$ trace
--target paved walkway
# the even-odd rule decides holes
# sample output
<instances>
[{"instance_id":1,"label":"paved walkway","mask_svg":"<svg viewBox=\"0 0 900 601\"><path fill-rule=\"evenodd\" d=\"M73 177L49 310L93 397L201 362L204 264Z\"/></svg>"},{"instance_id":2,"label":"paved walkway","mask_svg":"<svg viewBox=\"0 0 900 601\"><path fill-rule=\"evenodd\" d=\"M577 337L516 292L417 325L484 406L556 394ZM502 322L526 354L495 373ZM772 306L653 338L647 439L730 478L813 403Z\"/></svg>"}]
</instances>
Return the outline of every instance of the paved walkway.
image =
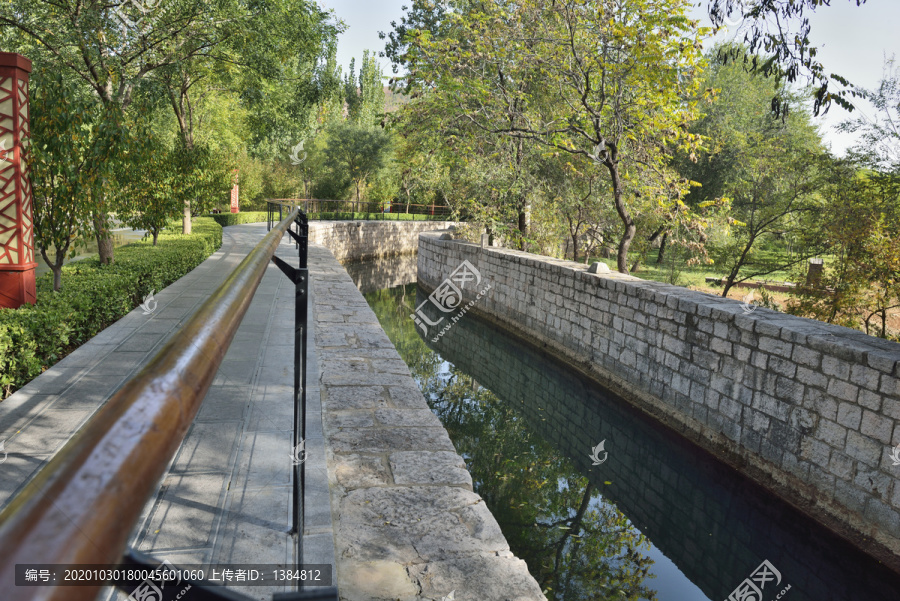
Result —
<instances>
[{"instance_id":1,"label":"paved walkway","mask_svg":"<svg viewBox=\"0 0 900 601\"><path fill-rule=\"evenodd\" d=\"M310 352L308 365L304 562L333 564L343 601L420 601L441 599L454 590L457 601L494 600L538 601L545 599L524 563L512 555L496 521L472 489L471 478L441 424L428 407L407 368L346 271L324 246L310 245ZM294 567L295 543L290 536L294 289L288 279L270 265L194 423L133 533L131 546L174 564L269 564ZM0 468L0 506L6 502L128 378L132 377L249 252L265 232L265 223L226 227L222 248L194 271L156 295L158 306L150 316L136 309L0 404L0 440L5 440L9 458ZM277 252L279 256L296 266L297 252L286 237ZM270 600L273 589L241 586L241 592L261 600ZM327 441L322 432L324 400ZM109 592L109 599L126 597L122 593Z\"/></svg>"},{"instance_id":2,"label":"paved walkway","mask_svg":"<svg viewBox=\"0 0 900 601\"><path fill-rule=\"evenodd\" d=\"M290 527L293 359L293 284L271 263L259 287L199 413L132 538L131 546L174 564L246 563L294 566L294 540L287 534ZM10 498L126 380L135 374L264 236L266 224L250 224L225 228L221 249L181 280L154 295L159 305L150 316L137 308L0 404L0 440L6 440L7 461L0 467L0 506ZM304 551L305 563L333 563L333 548L317 389L317 376L314 351L309 373L309 407L307 431L307 534ZM297 252L286 236L276 254L296 266ZM243 592L259 599L271 599L272 589L244 587Z\"/></svg>"}]
</instances>

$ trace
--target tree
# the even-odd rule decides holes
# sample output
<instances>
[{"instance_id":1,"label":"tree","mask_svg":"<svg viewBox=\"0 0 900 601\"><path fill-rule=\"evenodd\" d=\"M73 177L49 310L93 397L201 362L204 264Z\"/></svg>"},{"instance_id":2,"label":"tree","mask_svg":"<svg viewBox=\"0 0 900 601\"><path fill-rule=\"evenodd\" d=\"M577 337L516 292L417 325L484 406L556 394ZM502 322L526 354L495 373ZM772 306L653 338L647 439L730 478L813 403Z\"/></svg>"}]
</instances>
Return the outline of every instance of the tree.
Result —
<instances>
[{"instance_id":1,"label":"tree","mask_svg":"<svg viewBox=\"0 0 900 601\"><path fill-rule=\"evenodd\" d=\"M709 0L708 9L711 20L716 28L720 28L731 15L740 16L747 24L743 41L749 48L750 53L734 53L735 47L721 47L721 56L739 59L752 72L773 78L780 83L792 83L804 78L809 85L817 86L814 96L813 114L827 111L833 101L850 112L854 109L848 98L858 94L851 88L835 91L828 88L832 80L847 87L851 84L848 80L835 73L828 74L817 58L817 48L811 45L809 14L819 8L830 5L830 0L771 0L759 1L737 0ZM771 98L771 106L776 115L786 114L791 105L782 89ZM857 7L867 0L855 0Z\"/></svg>"},{"instance_id":2,"label":"tree","mask_svg":"<svg viewBox=\"0 0 900 601\"><path fill-rule=\"evenodd\" d=\"M858 328L885 338L891 336L887 326L888 312L900 306L900 196L896 187L889 184L890 180L869 171L861 170L851 161L842 161L834 165L822 189L829 218L821 223L821 228L829 247L830 263L818 286L810 285L799 275L799 300L790 306L790 312L827 322ZM892 333L899 340L900 334Z\"/></svg>"},{"instance_id":3,"label":"tree","mask_svg":"<svg viewBox=\"0 0 900 601\"><path fill-rule=\"evenodd\" d=\"M884 338L893 337L900 339L900 334L888 332L888 312L900 306L900 176L900 113L900 73L893 58L886 60L883 78L875 90L860 90L860 95L871 103L876 111L872 120L863 115L842 125L843 130L862 133L858 143L850 149L849 158L832 166L823 187L825 211L830 217L820 224L833 263L826 271L820 287L808 286L800 279L800 300L791 307L792 312L830 322L860 328Z\"/></svg>"},{"instance_id":4,"label":"tree","mask_svg":"<svg viewBox=\"0 0 900 601\"><path fill-rule=\"evenodd\" d=\"M369 50L364 50L358 81L355 74L355 59L351 59L350 72L344 83L345 97L348 109L348 120L355 125L363 127L373 127L380 116L384 111L385 95L381 69L374 57L374 53L370 58Z\"/></svg>"},{"instance_id":5,"label":"tree","mask_svg":"<svg viewBox=\"0 0 900 601\"><path fill-rule=\"evenodd\" d=\"M802 264L823 251L816 222L821 209L821 200L816 193L828 164L820 138L807 112L801 108L801 98L778 91L796 107L782 120L767 110L765 100L776 86L774 79L747 72L736 64L714 64L703 85L715 90L717 96L690 130L706 139L707 147L690 158L684 154L676 161L679 172L701 185L693 187L685 200L690 206L701 207L722 199L729 200L729 220L721 224L710 245L715 262L727 271L722 296L727 296L733 284ZM791 241L791 252L783 252L783 241ZM714 56L722 50L716 48L710 53Z\"/></svg>"},{"instance_id":6,"label":"tree","mask_svg":"<svg viewBox=\"0 0 900 601\"><path fill-rule=\"evenodd\" d=\"M848 120L841 124L840 129L847 132L861 133L861 140L851 148L851 154L858 162L882 173L892 175L900 181L900 69L894 57L885 58L882 77L877 88L873 90L862 89L858 90L859 96L870 103L875 111L872 120L862 115L853 120Z\"/></svg>"},{"instance_id":7,"label":"tree","mask_svg":"<svg viewBox=\"0 0 900 601\"><path fill-rule=\"evenodd\" d=\"M37 65L55 65L89 85L102 105L126 111L147 79L154 77L156 85L163 85L188 151L193 148L194 122L199 93L196 85L217 71L220 82L224 73L255 73L273 88L290 88L290 92L268 96L287 100L272 112L294 116L292 109L305 106L309 94L297 93L311 90L309 72L317 60L323 41L333 43L338 28L331 24L327 13L308 0L265 0L248 4L235 0L211 3L204 0L189 0L146 5L125 0L58 3L51 0L14 0L0 10L0 25L17 33L17 42L29 50ZM109 232L111 206L106 196L94 197L94 224L102 263L111 262L114 254ZM269 119L262 107L270 107L260 86L243 85L246 102L258 101L253 114L262 120L253 132L264 137L279 120ZM185 206L184 232L190 232L191 206Z\"/></svg>"},{"instance_id":8,"label":"tree","mask_svg":"<svg viewBox=\"0 0 900 601\"><path fill-rule=\"evenodd\" d=\"M114 107L105 108L96 104L82 88L67 80L58 72L35 77L31 99L31 123L33 142L26 156L30 171L34 200L34 227L35 245L53 274L53 290L61 290L61 269L75 241L80 237L89 235L92 199L101 193L102 180L108 173L108 162L118 142L124 138L120 115Z\"/></svg>"},{"instance_id":9,"label":"tree","mask_svg":"<svg viewBox=\"0 0 900 601\"><path fill-rule=\"evenodd\" d=\"M387 132L379 128L359 127L348 123L336 124L330 129L325 155L334 170L344 172L352 180L355 186L357 202L361 197L360 187L367 179L385 166L389 160L391 137Z\"/></svg>"},{"instance_id":10,"label":"tree","mask_svg":"<svg viewBox=\"0 0 900 601\"><path fill-rule=\"evenodd\" d=\"M695 115L698 96L696 77L703 63L697 24L686 17L688 0L645 1L633 0L599 5L585 0L572 0L550 4L534 0L516 2L475 4L466 11L448 13L449 27L439 39L417 31L406 36L411 48L404 54L412 72L422 81L422 93L442 97L450 125L480 132L485 136L504 136L515 141L505 153L518 176L531 172L523 162L526 143L537 143L572 155L579 160L595 162L607 171L609 195L623 226L616 259L620 271L627 272L628 252L637 230L634 212L657 204L677 204L687 185L667 165L673 148L693 146L698 139L685 129ZM520 233L526 232L527 198L521 194L517 200Z\"/></svg>"}]
</instances>

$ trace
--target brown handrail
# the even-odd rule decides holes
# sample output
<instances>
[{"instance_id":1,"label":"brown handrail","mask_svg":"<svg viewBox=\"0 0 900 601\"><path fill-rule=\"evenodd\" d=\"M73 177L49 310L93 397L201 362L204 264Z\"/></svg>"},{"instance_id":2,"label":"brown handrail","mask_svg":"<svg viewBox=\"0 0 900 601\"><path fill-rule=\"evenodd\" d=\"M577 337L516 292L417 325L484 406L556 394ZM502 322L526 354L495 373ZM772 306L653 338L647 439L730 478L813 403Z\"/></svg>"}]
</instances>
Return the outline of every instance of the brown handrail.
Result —
<instances>
[{"instance_id":1,"label":"brown handrail","mask_svg":"<svg viewBox=\"0 0 900 601\"><path fill-rule=\"evenodd\" d=\"M95 599L100 586L56 587L15 587L15 564L119 564L132 529L189 428L282 237L298 213L296 209L275 226L139 374L130 380L99 410L0 513L0 595L6 601L85 601Z\"/></svg>"}]
</instances>

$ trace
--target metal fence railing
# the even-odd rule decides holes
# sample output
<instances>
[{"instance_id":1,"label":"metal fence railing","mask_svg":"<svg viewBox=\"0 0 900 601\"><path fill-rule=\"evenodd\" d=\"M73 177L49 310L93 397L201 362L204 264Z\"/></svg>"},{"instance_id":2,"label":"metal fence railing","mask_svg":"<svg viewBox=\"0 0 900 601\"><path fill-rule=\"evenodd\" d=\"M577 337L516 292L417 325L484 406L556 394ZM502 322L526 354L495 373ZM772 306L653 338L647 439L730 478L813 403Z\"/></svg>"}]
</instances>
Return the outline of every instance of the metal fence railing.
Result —
<instances>
[{"instance_id":1,"label":"metal fence railing","mask_svg":"<svg viewBox=\"0 0 900 601\"><path fill-rule=\"evenodd\" d=\"M113 577L77 586L17 586L17 575L23 564L40 565L140 566L155 570L162 562L126 548L128 537L193 421L271 260L295 283L294 445L305 436L306 313L307 275L306 262L308 224L302 212L290 207L262 240L138 374L121 387L0 513L0 597L6 601L86 601L95 599L103 586L112 585L127 591L124 584ZM250 597L205 580L182 579L191 589L177 598L181 601L251 601ZM302 564L303 502L304 471L295 465L292 531L296 536L298 563ZM336 587L315 587L277 595L277 599L338 600ZM299 247L300 268L293 268L273 254L287 231ZM143 601L171 601L162 593L148 597Z\"/></svg>"}]
</instances>

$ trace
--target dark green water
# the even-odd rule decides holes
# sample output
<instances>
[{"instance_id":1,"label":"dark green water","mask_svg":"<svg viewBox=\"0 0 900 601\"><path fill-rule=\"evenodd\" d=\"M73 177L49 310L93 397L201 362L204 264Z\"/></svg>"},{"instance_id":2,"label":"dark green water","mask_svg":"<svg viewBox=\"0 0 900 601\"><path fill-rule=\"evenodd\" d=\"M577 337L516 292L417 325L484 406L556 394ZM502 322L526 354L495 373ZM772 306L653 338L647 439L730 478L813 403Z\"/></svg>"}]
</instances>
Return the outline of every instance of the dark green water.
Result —
<instances>
[{"instance_id":1,"label":"dark green water","mask_svg":"<svg viewBox=\"0 0 900 601\"><path fill-rule=\"evenodd\" d=\"M900 600L900 577L667 428L651 420L566 365L468 313L435 343L423 340L410 315L426 297L413 283L375 291L372 273L390 273L394 283L397 270L361 264L348 269L358 282L392 342L406 361L430 405L441 420L472 475L475 488L498 521L515 555L524 559L549 599L558 601L622 599L669 601L725 601L756 572L762 595L734 596L735 601L772 601L788 587L781 600ZM756 571L765 560L777 571L777 577ZM599 466L591 457L592 449L604 440Z\"/></svg>"}]
</instances>

